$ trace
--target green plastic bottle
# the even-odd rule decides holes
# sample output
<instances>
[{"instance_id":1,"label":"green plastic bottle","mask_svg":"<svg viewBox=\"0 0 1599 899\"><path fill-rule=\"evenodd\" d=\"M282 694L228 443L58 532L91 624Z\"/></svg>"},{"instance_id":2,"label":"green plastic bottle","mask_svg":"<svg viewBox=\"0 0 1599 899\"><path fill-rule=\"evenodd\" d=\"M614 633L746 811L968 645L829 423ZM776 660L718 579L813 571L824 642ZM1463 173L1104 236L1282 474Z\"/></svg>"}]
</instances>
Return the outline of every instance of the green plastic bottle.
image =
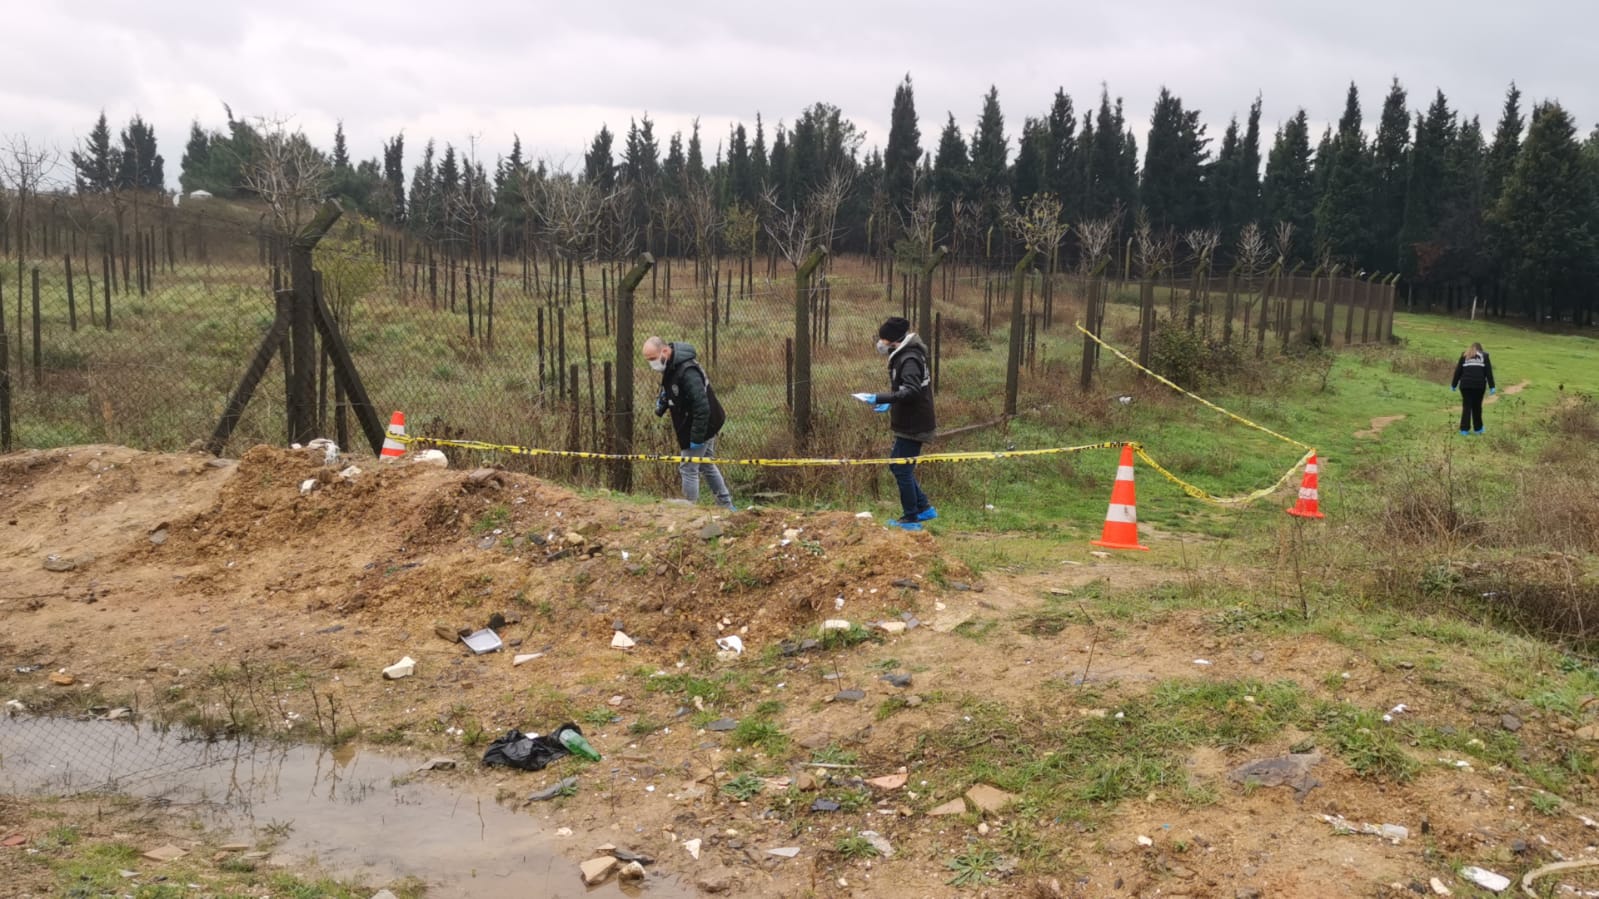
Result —
<instances>
[{"instance_id":1,"label":"green plastic bottle","mask_svg":"<svg viewBox=\"0 0 1599 899\"><path fill-rule=\"evenodd\" d=\"M558 738L561 744L572 754L591 761L600 761L602 757L576 729L567 728L560 731Z\"/></svg>"}]
</instances>

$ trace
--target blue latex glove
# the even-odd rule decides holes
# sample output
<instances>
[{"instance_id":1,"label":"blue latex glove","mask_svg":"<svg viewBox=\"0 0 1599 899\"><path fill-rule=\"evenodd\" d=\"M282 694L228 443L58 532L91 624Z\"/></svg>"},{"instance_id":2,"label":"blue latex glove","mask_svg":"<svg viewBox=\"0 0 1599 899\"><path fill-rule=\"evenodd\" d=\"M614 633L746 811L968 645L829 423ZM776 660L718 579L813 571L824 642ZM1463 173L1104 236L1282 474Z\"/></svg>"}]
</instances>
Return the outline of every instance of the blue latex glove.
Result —
<instances>
[{"instance_id":1,"label":"blue latex glove","mask_svg":"<svg viewBox=\"0 0 1599 899\"><path fill-rule=\"evenodd\" d=\"M1494 387L1490 387L1489 392L1490 396L1496 393L1496 388Z\"/></svg>"},{"instance_id":2,"label":"blue latex glove","mask_svg":"<svg viewBox=\"0 0 1599 899\"><path fill-rule=\"evenodd\" d=\"M1458 390L1457 386L1451 386L1451 391L1454 392Z\"/></svg>"},{"instance_id":3,"label":"blue latex glove","mask_svg":"<svg viewBox=\"0 0 1599 899\"><path fill-rule=\"evenodd\" d=\"M884 403L874 405L874 412L881 413L889 412L890 404Z\"/></svg>"},{"instance_id":4,"label":"blue latex glove","mask_svg":"<svg viewBox=\"0 0 1599 899\"><path fill-rule=\"evenodd\" d=\"M691 452L696 453L704 449L705 443L693 443L691 442L688 448Z\"/></svg>"}]
</instances>

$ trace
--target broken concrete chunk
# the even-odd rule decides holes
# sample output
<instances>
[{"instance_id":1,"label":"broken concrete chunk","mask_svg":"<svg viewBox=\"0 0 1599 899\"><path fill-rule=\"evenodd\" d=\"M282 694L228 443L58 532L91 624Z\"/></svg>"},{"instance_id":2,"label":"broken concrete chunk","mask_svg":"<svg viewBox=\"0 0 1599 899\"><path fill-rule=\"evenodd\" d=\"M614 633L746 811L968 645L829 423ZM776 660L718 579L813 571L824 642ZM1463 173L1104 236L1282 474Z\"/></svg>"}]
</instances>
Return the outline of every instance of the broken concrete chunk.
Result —
<instances>
[{"instance_id":1,"label":"broken concrete chunk","mask_svg":"<svg viewBox=\"0 0 1599 899\"><path fill-rule=\"evenodd\" d=\"M934 816L946 816L964 814L967 810L965 802L961 799L954 799L940 805L930 810L927 815Z\"/></svg>"},{"instance_id":2,"label":"broken concrete chunk","mask_svg":"<svg viewBox=\"0 0 1599 899\"><path fill-rule=\"evenodd\" d=\"M151 861L164 862L176 860L187 855L187 851L169 843L142 853L143 857Z\"/></svg>"},{"instance_id":3,"label":"broken concrete chunk","mask_svg":"<svg viewBox=\"0 0 1599 899\"><path fill-rule=\"evenodd\" d=\"M968 790L965 796L980 812L989 813L998 813L1018 799L1015 795L986 784L977 784Z\"/></svg>"},{"instance_id":4,"label":"broken concrete chunk","mask_svg":"<svg viewBox=\"0 0 1599 899\"><path fill-rule=\"evenodd\" d=\"M1289 785L1295 790L1296 800L1302 801L1310 791L1322 783L1309 772L1323 760L1319 753L1292 753L1286 756L1252 761L1236 768L1228 774L1228 779L1241 785L1253 784L1266 787Z\"/></svg>"},{"instance_id":5,"label":"broken concrete chunk","mask_svg":"<svg viewBox=\"0 0 1599 899\"><path fill-rule=\"evenodd\" d=\"M383 679L393 680L411 676L415 672L416 662L410 656L406 656L394 664L383 669Z\"/></svg>"},{"instance_id":6,"label":"broken concrete chunk","mask_svg":"<svg viewBox=\"0 0 1599 899\"><path fill-rule=\"evenodd\" d=\"M894 790L903 787L908 779L908 774L902 772L875 778L867 779L865 783L874 787L885 790Z\"/></svg>"},{"instance_id":7,"label":"broken concrete chunk","mask_svg":"<svg viewBox=\"0 0 1599 899\"><path fill-rule=\"evenodd\" d=\"M821 626L822 631L841 631L850 629L851 625L848 620L838 619L826 619Z\"/></svg>"},{"instance_id":8,"label":"broken concrete chunk","mask_svg":"<svg viewBox=\"0 0 1599 899\"><path fill-rule=\"evenodd\" d=\"M621 881L632 882L640 881L644 879L646 875L645 869L641 863L637 861L630 861L618 871L618 876Z\"/></svg>"},{"instance_id":9,"label":"broken concrete chunk","mask_svg":"<svg viewBox=\"0 0 1599 899\"><path fill-rule=\"evenodd\" d=\"M619 862L612 856L606 855L590 859L580 864L583 880L586 885L595 885L604 881Z\"/></svg>"},{"instance_id":10,"label":"broken concrete chunk","mask_svg":"<svg viewBox=\"0 0 1599 899\"><path fill-rule=\"evenodd\" d=\"M431 770L454 770L457 765L456 760L448 758L435 758L429 760L415 769L416 772L423 772Z\"/></svg>"}]
</instances>

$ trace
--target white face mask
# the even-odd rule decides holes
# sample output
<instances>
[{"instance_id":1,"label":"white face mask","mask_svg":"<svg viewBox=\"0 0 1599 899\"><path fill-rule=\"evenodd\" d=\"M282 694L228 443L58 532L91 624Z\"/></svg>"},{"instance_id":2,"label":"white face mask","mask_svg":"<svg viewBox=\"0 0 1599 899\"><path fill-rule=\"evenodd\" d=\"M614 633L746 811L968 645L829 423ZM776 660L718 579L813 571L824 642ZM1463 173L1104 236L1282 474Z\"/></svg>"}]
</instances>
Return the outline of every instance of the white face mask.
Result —
<instances>
[{"instance_id":1,"label":"white face mask","mask_svg":"<svg viewBox=\"0 0 1599 899\"><path fill-rule=\"evenodd\" d=\"M658 373L664 372L667 366L667 361L663 358L657 358L647 362L652 370Z\"/></svg>"},{"instance_id":2,"label":"white face mask","mask_svg":"<svg viewBox=\"0 0 1599 899\"><path fill-rule=\"evenodd\" d=\"M875 346L876 352L880 355L889 355L892 350L892 345L881 339L876 342Z\"/></svg>"}]
</instances>

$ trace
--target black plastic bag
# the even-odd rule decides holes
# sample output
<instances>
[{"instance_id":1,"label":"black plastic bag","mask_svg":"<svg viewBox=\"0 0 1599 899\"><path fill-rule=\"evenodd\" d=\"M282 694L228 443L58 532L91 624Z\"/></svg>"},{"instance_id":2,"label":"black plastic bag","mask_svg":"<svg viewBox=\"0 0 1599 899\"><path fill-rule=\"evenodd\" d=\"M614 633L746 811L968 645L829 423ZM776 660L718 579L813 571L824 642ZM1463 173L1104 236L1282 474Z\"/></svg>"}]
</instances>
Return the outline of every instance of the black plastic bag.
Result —
<instances>
[{"instance_id":1,"label":"black plastic bag","mask_svg":"<svg viewBox=\"0 0 1599 899\"><path fill-rule=\"evenodd\" d=\"M483 764L489 766L506 766L531 771L541 770L551 763L571 753L560 741L561 732L569 730L581 735L581 731L574 723L565 723L549 734L537 737L531 737L515 729L490 744L483 758Z\"/></svg>"}]
</instances>

